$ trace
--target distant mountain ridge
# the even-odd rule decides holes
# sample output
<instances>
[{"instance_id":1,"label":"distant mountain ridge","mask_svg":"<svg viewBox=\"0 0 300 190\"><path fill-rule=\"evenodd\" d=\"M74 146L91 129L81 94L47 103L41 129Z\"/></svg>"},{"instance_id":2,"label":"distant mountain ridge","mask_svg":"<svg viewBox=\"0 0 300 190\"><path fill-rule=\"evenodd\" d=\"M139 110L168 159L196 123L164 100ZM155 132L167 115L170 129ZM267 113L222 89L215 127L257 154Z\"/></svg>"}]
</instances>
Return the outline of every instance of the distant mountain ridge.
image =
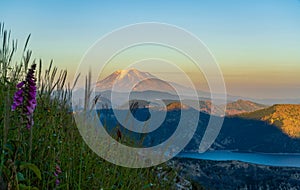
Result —
<instances>
[{"instance_id":1,"label":"distant mountain ridge","mask_svg":"<svg viewBox=\"0 0 300 190\"><path fill-rule=\"evenodd\" d=\"M103 99L102 104L108 105L110 107L119 107L128 102L128 92L130 92L130 100L137 99L141 99L147 101L155 99L165 100L180 101L178 100L198 101L200 105L199 110L207 113L211 113L211 93L199 90L197 90L198 96L191 96L193 90L191 88L169 81L164 81L153 75L148 72L143 72L131 67L130 69L118 70L114 72L102 80L95 82L95 96L100 94ZM268 105L272 105L273 102L277 103L275 99L269 101L262 99L254 99L236 96L227 95L227 105L226 115L232 115L255 111L267 107L262 103L267 102ZM84 88L78 88L73 93L73 98L77 103L78 107L83 107L84 97ZM218 104L222 104L224 96L220 94L213 94ZM176 93L175 88L180 90L180 94ZM295 100L285 100L288 101L297 102L296 98ZM219 107L215 107L215 111L220 109ZM112 100L112 92L114 95L114 100ZM277 100L281 103L283 101Z\"/></svg>"},{"instance_id":2,"label":"distant mountain ridge","mask_svg":"<svg viewBox=\"0 0 300 190\"><path fill-rule=\"evenodd\" d=\"M180 100L165 99L161 99L164 103L166 107L166 110L170 111L173 110L179 110L183 109L184 110L192 108L197 110L203 112L213 115L216 113L211 113L212 105L211 101L209 100L201 100L197 102L198 101L190 100L184 100L180 104ZM239 101L228 103L226 107L225 115L229 116L244 113L256 111L268 107L267 105L259 104L258 104L254 102L242 100L237 100ZM162 109L162 105L156 104L149 106L150 102L146 103L144 102L148 102L144 99L141 100L137 99L131 99L129 103L129 105L134 104L132 103L137 103L139 108ZM214 107L216 110L221 109L224 107L222 105ZM126 106L122 105L117 108L122 109L126 108ZM194 107L188 106L192 104L195 105ZM199 107L197 108L196 106L198 103ZM137 96L136 92L135 91L135 96ZM186 105L185 102L189 102ZM155 93L152 94L155 95Z\"/></svg>"},{"instance_id":3,"label":"distant mountain ridge","mask_svg":"<svg viewBox=\"0 0 300 190\"><path fill-rule=\"evenodd\" d=\"M242 100L240 99L234 102L228 103L226 106L226 115L234 115L243 113L247 112L251 112L266 108L266 107L270 107L268 106L263 104L259 104L251 101L246 100Z\"/></svg>"},{"instance_id":4,"label":"distant mountain ridge","mask_svg":"<svg viewBox=\"0 0 300 190\"><path fill-rule=\"evenodd\" d=\"M263 109L269 106L261 104L259 104L254 102L243 100L236 100L238 101L227 103L226 108L225 114L228 116L235 115L243 113L251 112ZM216 114L211 112L212 106L212 102L209 100L200 100L199 102L198 100L199 108L192 107L195 109L212 115ZM184 104L180 104L179 101L175 100L167 100L165 101L168 110L176 109L177 110L181 108L184 109L188 109L191 107ZM189 100L185 100L183 101L188 101L191 105L194 101L194 105L198 104L197 103L196 101ZM221 109L223 108L223 104L215 107L216 110Z\"/></svg>"},{"instance_id":5,"label":"distant mountain ridge","mask_svg":"<svg viewBox=\"0 0 300 190\"><path fill-rule=\"evenodd\" d=\"M179 102L175 102L168 104L166 107L167 111L180 110L185 110L190 108L190 107L186 105Z\"/></svg>"}]
</instances>

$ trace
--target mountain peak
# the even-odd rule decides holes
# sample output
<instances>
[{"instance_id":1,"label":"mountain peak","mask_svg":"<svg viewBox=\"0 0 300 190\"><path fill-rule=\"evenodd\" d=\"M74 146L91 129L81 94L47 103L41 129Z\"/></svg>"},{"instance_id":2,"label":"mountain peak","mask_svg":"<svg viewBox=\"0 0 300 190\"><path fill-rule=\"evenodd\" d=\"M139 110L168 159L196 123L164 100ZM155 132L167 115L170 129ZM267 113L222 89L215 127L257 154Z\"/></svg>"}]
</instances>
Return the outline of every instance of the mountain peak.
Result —
<instances>
[{"instance_id":1,"label":"mountain peak","mask_svg":"<svg viewBox=\"0 0 300 190\"><path fill-rule=\"evenodd\" d=\"M118 70L117 73L119 74L118 78L119 80L125 78L123 77L127 77L131 75L135 75L135 77L140 78L145 78L150 76L150 74L146 72L142 72L134 68L128 68L130 69Z\"/></svg>"},{"instance_id":2,"label":"mountain peak","mask_svg":"<svg viewBox=\"0 0 300 190\"><path fill-rule=\"evenodd\" d=\"M141 73L143 72L135 68L128 68L126 69L120 69L114 72L117 73L125 73L132 72Z\"/></svg>"},{"instance_id":3,"label":"mountain peak","mask_svg":"<svg viewBox=\"0 0 300 190\"><path fill-rule=\"evenodd\" d=\"M112 86L117 91L121 92L136 91L149 91L147 90L161 91L174 92L174 89L167 83L153 75L147 72L142 72L135 68L129 68L122 70L118 70L114 72L113 73L102 80L97 82L96 85L98 90L102 91L107 90L112 90Z\"/></svg>"}]
</instances>

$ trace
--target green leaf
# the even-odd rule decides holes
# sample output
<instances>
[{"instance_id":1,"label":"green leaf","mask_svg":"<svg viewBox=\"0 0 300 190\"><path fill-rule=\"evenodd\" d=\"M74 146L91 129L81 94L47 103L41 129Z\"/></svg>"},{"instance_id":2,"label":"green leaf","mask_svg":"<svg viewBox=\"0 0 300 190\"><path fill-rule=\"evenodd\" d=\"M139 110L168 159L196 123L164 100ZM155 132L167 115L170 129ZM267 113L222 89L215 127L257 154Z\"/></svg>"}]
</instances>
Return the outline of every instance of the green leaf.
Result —
<instances>
[{"instance_id":1,"label":"green leaf","mask_svg":"<svg viewBox=\"0 0 300 190\"><path fill-rule=\"evenodd\" d=\"M10 176L11 174L11 170L9 169L8 168L6 165L1 165L2 169L2 171L6 176Z\"/></svg>"},{"instance_id":2,"label":"green leaf","mask_svg":"<svg viewBox=\"0 0 300 190\"><path fill-rule=\"evenodd\" d=\"M38 190L38 188L36 187L27 186L23 184L19 184L19 189L22 190Z\"/></svg>"},{"instance_id":3,"label":"green leaf","mask_svg":"<svg viewBox=\"0 0 300 190\"><path fill-rule=\"evenodd\" d=\"M12 145L10 144L5 144L4 149L4 150L8 151L8 154L12 155L14 153L14 149Z\"/></svg>"},{"instance_id":4,"label":"green leaf","mask_svg":"<svg viewBox=\"0 0 300 190\"><path fill-rule=\"evenodd\" d=\"M151 183L150 183L145 185L144 185L143 189L147 189L152 187L156 185Z\"/></svg>"},{"instance_id":5,"label":"green leaf","mask_svg":"<svg viewBox=\"0 0 300 190\"><path fill-rule=\"evenodd\" d=\"M24 175L20 172L19 173L18 171L17 176L18 181L24 181L25 179Z\"/></svg>"},{"instance_id":6,"label":"green leaf","mask_svg":"<svg viewBox=\"0 0 300 190\"><path fill-rule=\"evenodd\" d=\"M41 172L38 167L34 164L30 163L23 162L20 164L20 168L21 170L25 169L29 169L35 173L35 174L38 178L39 179L41 180L42 179L41 176Z\"/></svg>"}]
</instances>

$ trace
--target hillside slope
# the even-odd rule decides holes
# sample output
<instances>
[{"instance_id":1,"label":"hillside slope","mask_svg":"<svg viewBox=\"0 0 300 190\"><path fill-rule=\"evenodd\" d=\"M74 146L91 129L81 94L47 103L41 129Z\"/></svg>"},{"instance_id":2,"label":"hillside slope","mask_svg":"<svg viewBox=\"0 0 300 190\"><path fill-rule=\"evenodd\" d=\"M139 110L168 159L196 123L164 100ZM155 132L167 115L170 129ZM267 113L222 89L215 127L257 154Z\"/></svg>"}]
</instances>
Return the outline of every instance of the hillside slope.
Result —
<instances>
[{"instance_id":1,"label":"hillside slope","mask_svg":"<svg viewBox=\"0 0 300 190\"><path fill-rule=\"evenodd\" d=\"M232 115L239 114L247 112L252 112L258 110L263 109L267 107L269 107L268 106L245 100L241 100L241 99L234 102L228 103L226 107L226 115Z\"/></svg>"},{"instance_id":2,"label":"hillside slope","mask_svg":"<svg viewBox=\"0 0 300 190\"><path fill-rule=\"evenodd\" d=\"M300 138L300 105L286 104L283 104L279 105L275 105L268 108L256 111L249 113L240 114L239 116L243 118L261 120L261 121L265 121L272 125L274 125L281 129L283 133L284 133L293 138Z\"/></svg>"}]
</instances>

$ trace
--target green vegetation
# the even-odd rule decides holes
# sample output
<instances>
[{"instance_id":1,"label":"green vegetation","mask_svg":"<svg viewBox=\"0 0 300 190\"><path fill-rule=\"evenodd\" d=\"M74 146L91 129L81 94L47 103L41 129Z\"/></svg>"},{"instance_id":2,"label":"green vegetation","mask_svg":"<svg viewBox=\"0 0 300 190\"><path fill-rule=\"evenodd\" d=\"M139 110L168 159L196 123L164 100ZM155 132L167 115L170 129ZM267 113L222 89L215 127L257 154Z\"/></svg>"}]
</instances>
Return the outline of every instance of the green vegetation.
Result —
<instances>
[{"instance_id":1,"label":"green vegetation","mask_svg":"<svg viewBox=\"0 0 300 190\"><path fill-rule=\"evenodd\" d=\"M285 104L281 105L277 104L279 105L274 105L268 108L249 113L242 114L238 115L243 118L260 120L268 122L270 124L274 125L282 130L282 132L293 138L300 138L300 105Z\"/></svg>"},{"instance_id":2,"label":"green vegetation","mask_svg":"<svg viewBox=\"0 0 300 190\"><path fill-rule=\"evenodd\" d=\"M252 112L239 114L238 116L246 119L250 119L261 120L262 117L266 115L270 115L270 114L274 113L275 109L275 108L276 107L273 106L263 109Z\"/></svg>"},{"instance_id":3,"label":"green vegetation","mask_svg":"<svg viewBox=\"0 0 300 190\"><path fill-rule=\"evenodd\" d=\"M70 107L70 99L72 95L72 89L75 84L66 84L67 71L63 70L59 71L51 62L47 68L43 70L44 65L41 60L37 61L35 60L31 61L31 51L27 49L29 38L27 39L20 62L14 64L15 59L14 55L17 49L17 44L10 40L10 32L6 31L0 23L0 26L0 99L0 126L2 131L0 134L0 148L1 152L0 163L0 189L111 189L171 189L174 185L174 177L176 172L164 165L159 167L154 167L143 169L133 169L117 166L107 162L96 155L83 141L76 126ZM36 104L35 111L32 113L34 124L28 127L27 116L24 112L24 105L12 112L11 107L14 101L14 94L17 90L16 86L19 82L23 81L28 74L28 69L37 62L37 66L35 74L37 91L36 96ZM162 167L166 175L164 175L165 180L159 179L158 174Z\"/></svg>"}]
</instances>

